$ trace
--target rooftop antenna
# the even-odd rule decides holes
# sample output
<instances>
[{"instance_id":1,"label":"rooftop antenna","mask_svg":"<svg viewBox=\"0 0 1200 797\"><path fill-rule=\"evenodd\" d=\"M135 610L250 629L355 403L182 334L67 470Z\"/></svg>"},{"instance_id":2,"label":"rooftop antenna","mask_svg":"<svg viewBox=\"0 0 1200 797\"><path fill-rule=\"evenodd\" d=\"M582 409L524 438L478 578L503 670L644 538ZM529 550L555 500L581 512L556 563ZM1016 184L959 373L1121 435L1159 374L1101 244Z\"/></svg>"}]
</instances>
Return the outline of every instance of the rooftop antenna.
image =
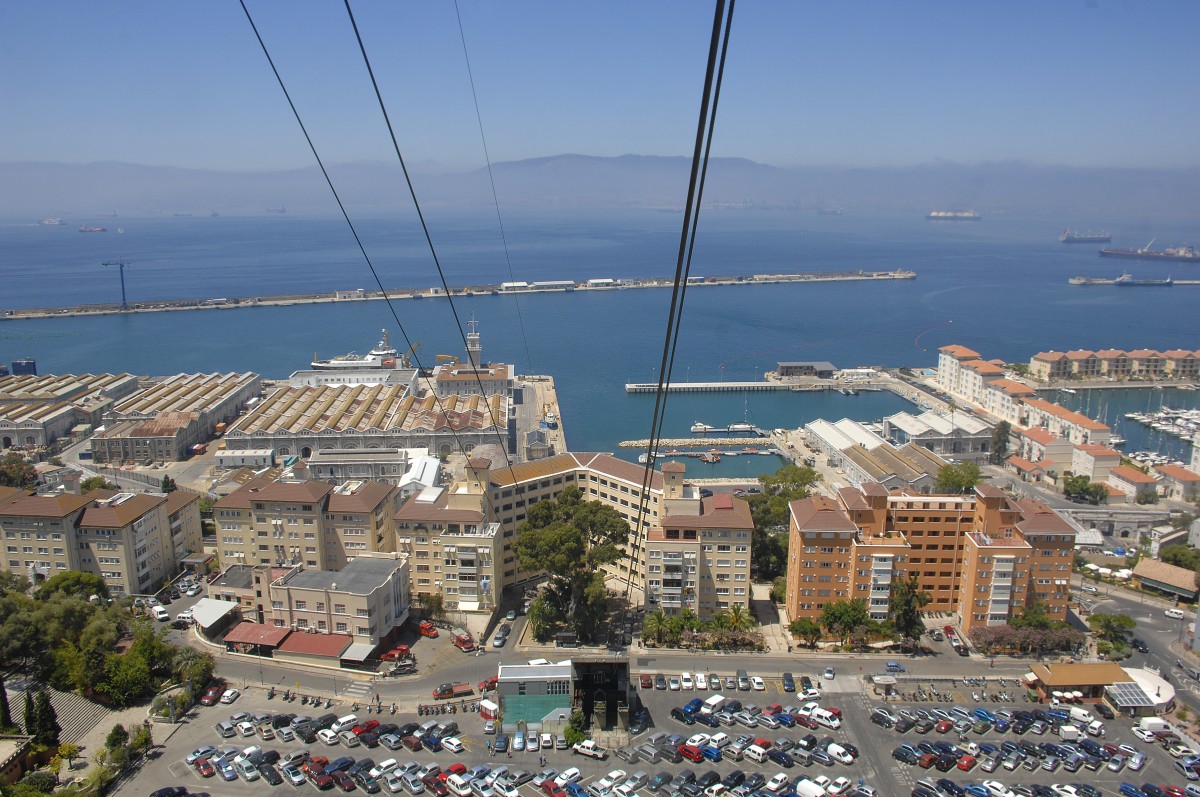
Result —
<instances>
[{"instance_id":1,"label":"rooftop antenna","mask_svg":"<svg viewBox=\"0 0 1200 797\"><path fill-rule=\"evenodd\" d=\"M124 268L129 262L119 259L116 261L104 261L101 265L108 266L118 266L120 278L122 299L121 306L122 311L128 311L128 306L126 298L126 292L124 276Z\"/></svg>"}]
</instances>

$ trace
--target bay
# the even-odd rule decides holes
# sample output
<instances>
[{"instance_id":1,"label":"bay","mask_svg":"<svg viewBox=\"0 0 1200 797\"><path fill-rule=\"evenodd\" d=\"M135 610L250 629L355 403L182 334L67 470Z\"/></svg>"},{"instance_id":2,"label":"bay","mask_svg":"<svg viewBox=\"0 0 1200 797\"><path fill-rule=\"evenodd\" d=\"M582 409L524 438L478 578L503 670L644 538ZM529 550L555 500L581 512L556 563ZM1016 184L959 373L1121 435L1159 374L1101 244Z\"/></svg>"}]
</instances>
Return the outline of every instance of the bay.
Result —
<instances>
[{"instance_id":1,"label":"bay","mask_svg":"<svg viewBox=\"0 0 1200 797\"><path fill-rule=\"evenodd\" d=\"M909 268L919 273L913 281L691 287L687 297L673 379L715 381L757 379L781 360L828 360L837 365L933 366L938 347L952 342L970 346L989 358L1025 361L1039 350L1080 348L1200 348L1195 308L1200 286L1150 290L1068 286L1068 276L1113 276L1125 268L1139 277L1199 278L1200 266L1102 260L1091 246L1064 246L1056 238L1063 227L1107 227L1117 234L1114 245L1137 246L1157 235L1161 247L1195 240L1197 227L1180 221L1054 218L991 214L974 223L929 223L919 213L884 211L825 216L791 210L736 209L702 213L693 276ZM124 256L130 300L248 296L375 287L342 221L289 216L72 220L71 225L101 222L110 232L88 234L21 221L0 222L0 268L6 279L0 309L119 301L118 276L100 262ZM208 371L255 371L276 379L306 366L314 352L324 356L369 349L383 327L401 349L417 342L420 362L432 365L436 352L462 355L464 344L446 300L394 301L399 325L383 301L36 320L4 320L0 327L0 362L33 355L43 373L126 372L145 374ZM652 398L625 394L624 383L656 380L670 291L638 290L455 298L458 317L478 319L486 359L515 363L519 373L548 373L556 378L569 443L574 450L613 450L618 440L648 437ZM510 280L666 277L672 272L681 216L649 209L539 210L522 208L505 214L511 271L496 231L494 210L434 209L430 225L450 285L490 284ZM761 427L795 427L816 417L872 420L910 405L889 394L672 395L665 435L683 437L697 419L717 426L747 418ZM361 220L363 239L387 288L429 287L440 282L412 219L374 216ZM746 468L745 457L727 460L730 468Z\"/></svg>"}]
</instances>

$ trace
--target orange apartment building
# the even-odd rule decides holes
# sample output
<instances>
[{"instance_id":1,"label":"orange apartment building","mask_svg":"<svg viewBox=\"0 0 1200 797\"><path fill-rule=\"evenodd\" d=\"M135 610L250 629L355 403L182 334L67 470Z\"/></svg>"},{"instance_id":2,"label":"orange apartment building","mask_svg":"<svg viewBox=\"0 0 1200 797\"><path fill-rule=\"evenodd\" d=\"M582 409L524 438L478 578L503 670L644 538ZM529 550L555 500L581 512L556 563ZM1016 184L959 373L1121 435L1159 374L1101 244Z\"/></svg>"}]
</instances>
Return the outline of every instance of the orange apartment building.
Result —
<instances>
[{"instance_id":1,"label":"orange apartment building","mask_svg":"<svg viewBox=\"0 0 1200 797\"><path fill-rule=\"evenodd\" d=\"M1039 501L1015 501L993 486L980 484L973 494L959 496L892 493L881 485L868 483L859 488L841 488L836 499L818 497L792 502L786 604L790 618L819 617L826 603L852 598L864 600L874 620L889 617L892 583L915 572L920 588L931 596L925 612L954 612L964 632L976 626L1003 625L1033 600L1041 600L1051 618L1065 619L1075 533L1073 527Z\"/></svg>"}]
</instances>

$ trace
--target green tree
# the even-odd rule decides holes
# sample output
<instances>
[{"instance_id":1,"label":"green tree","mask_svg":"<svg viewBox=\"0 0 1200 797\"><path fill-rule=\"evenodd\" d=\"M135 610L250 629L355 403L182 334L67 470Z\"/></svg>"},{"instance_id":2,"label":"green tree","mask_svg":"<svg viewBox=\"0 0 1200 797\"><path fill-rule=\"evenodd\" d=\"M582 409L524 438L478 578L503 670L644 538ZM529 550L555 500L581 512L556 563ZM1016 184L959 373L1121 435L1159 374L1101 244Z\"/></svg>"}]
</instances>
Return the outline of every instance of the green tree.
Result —
<instances>
[{"instance_id":1,"label":"green tree","mask_svg":"<svg viewBox=\"0 0 1200 797\"><path fill-rule=\"evenodd\" d=\"M1092 614L1089 620L1090 627L1097 637L1110 643L1118 648L1126 644L1128 637L1136 626L1136 622L1130 616L1123 614L1111 614L1098 612Z\"/></svg>"},{"instance_id":2,"label":"green tree","mask_svg":"<svg viewBox=\"0 0 1200 797\"><path fill-rule=\"evenodd\" d=\"M57 746L61 729L57 719L57 714L52 704L47 690L41 688L34 699L34 710L35 722L34 739L35 743L47 747Z\"/></svg>"},{"instance_id":3,"label":"green tree","mask_svg":"<svg viewBox=\"0 0 1200 797\"><path fill-rule=\"evenodd\" d=\"M25 735L35 736L38 728L37 716L34 701L33 692L27 690L24 694L23 725Z\"/></svg>"},{"instance_id":4,"label":"green tree","mask_svg":"<svg viewBox=\"0 0 1200 797\"><path fill-rule=\"evenodd\" d=\"M15 733L17 730L13 723L10 710L6 688L2 674L0 674L0 734L8 734Z\"/></svg>"},{"instance_id":5,"label":"green tree","mask_svg":"<svg viewBox=\"0 0 1200 797\"><path fill-rule=\"evenodd\" d=\"M785 575L781 575L773 580L770 595L771 600L777 604L782 604L786 601L787 579Z\"/></svg>"},{"instance_id":6,"label":"green tree","mask_svg":"<svg viewBox=\"0 0 1200 797\"><path fill-rule=\"evenodd\" d=\"M418 604L428 614L431 619L440 620L444 618L446 613L444 599L442 593L422 593L418 595Z\"/></svg>"},{"instance_id":7,"label":"green tree","mask_svg":"<svg viewBox=\"0 0 1200 797\"><path fill-rule=\"evenodd\" d=\"M28 490L33 490L37 482L37 474L32 464L26 461L19 453L11 451L0 458L0 485Z\"/></svg>"},{"instance_id":8,"label":"green tree","mask_svg":"<svg viewBox=\"0 0 1200 797\"><path fill-rule=\"evenodd\" d=\"M175 480L168 475L164 475L161 482L160 491L168 494L177 490L178 488Z\"/></svg>"},{"instance_id":9,"label":"green tree","mask_svg":"<svg viewBox=\"0 0 1200 797\"><path fill-rule=\"evenodd\" d=\"M939 472L936 487L937 492L947 494L962 494L972 491L982 476L978 464L971 462L964 462L957 464L948 464L942 467Z\"/></svg>"},{"instance_id":10,"label":"green tree","mask_svg":"<svg viewBox=\"0 0 1200 797\"><path fill-rule=\"evenodd\" d=\"M73 769L73 760L79 757L81 752L80 748L77 744L71 743L65 743L58 746L58 755L66 761L68 770Z\"/></svg>"},{"instance_id":11,"label":"green tree","mask_svg":"<svg viewBox=\"0 0 1200 797\"><path fill-rule=\"evenodd\" d=\"M757 622L748 610L744 604L736 603L731 605L727 612L729 619L729 626L731 630L739 632L749 631L757 626Z\"/></svg>"},{"instance_id":12,"label":"green tree","mask_svg":"<svg viewBox=\"0 0 1200 797\"><path fill-rule=\"evenodd\" d=\"M104 600L109 597L108 589L102 577L94 573L75 571L64 571L56 574L42 584L37 593L38 598L46 600L57 593L76 596L87 600L92 595L97 595Z\"/></svg>"},{"instance_id":13,"label":"green tree","mask_svg":"<svg viewBox=\"0 0 1200 797\"><path fill-rule=\"evenodd\" d=\"M660 643L668 630L668 624L666 614L661 610L649 613L644 617L642 627L642 633L643 639L647 639Z\"/></svg>"},{"instance_id":14,"label":"green tree","mask_svg":"<svg viewBox=\"0 0 1200 797\"><path fill-rule=\"evenodd\" d=\"M602 568L623 557L621 546L629 539L629 525L615 509L595 501L585 501L580 490L573 485L565 488L555 499L540 501L529 508L528 519L519 527L513 548L521 567L528 572L544 571L551 577L547 594L565 621L585 641L594 639L602 629L608 596L603 587Z\"/></svg>"},{"instance_id":15,"label":"green tree","mask_svg":"<svg viewBox=\"0 0 1200 797\"><path fill-rule=\"evenodd\" d=\"M549 640L554 629L561 620L561 616L544 596L539 596L532 601L527 616L528 621L535 639L540 642L545 642Z\"/></svg>"},{"instance_id":16,"label":"green tree","mask_svg":"<svg viewBox=\"0 0 1200 797\"><path fill-rule=\"evenodd\" d=\"M816 621L807 617L802 617L793 621L789 626L789 630L795 637L805 641L808 646L814 649L822 634L822 630L820 624Z\"/></svg>"},{"instance_id":17,"label":"green tree","mask_svg":"<svg viewBox=\"0 0 1200 797\"><path fill-rule=\"evenodd\" d=\"M760 475L758 479L763 488L761 493L752 494L745 499L749 505L754 523L751 552L751 571L754 580L769 581L783 575L786 569L787 555L787 531L790 513L789 505L791 501L809 497L813 486L819 482L821 476L812 468L786 464L773 473Z\"/></svg>"},{"instance_id":18,"label":"green tree","mask_svg":"<svg viewBox=\"0 0 1200 797\"><path fill-rule=\"evenodd\" d=\"M124 748L128 743L129 739L129 735L126 729L122 726L118 724L113 726L105 740L105 749L112 750Z\"/></svg>"},{"instance_id":19,"label":"green tree","mask_svg":"<svg viewBox=\"0 0 1200 797\"><path fill-rule=\"evenodd\" d=\"M80 481L80 487L81 493L85 494L95 489L118 490L118 486L110 482L102 476L97 475Z\"/></svg>"},{"instance_id":20,"label":"green tree","mask_svg":"<svg viewBox=\"0 0 1200 797\"><path fill-rule=\"evenodd\" d=\"M1007 459L1011 433L1011 424L1007 421L1000 421L994 428L992 432L989 459L990 464L1002 465Z\"/></svg>"},{"instance_id":21,"label":"green tree","mask_svg":"<svg viewBox=\"0 0 1200 797\"><path fill-rule=\"evenodd\" d=\"M1103 484L1091 482L1086 475L1065 475L1062 480L1064 496L1069 500L1094 505L1099 505L1105 501L1108 495L1107 489Z\"/></svg>"},{"instance_id":22,"label":"green tree","mask_svg":"<svg viewBox=\"0 0 1200 797\"><path fill-rule=\"evenodd\" d=\"M847 599L827 603L822 611L820 625L838 638L841 644L845 645L854 633L867 625L870 618L865 603L860 599Z\"/></svg>"},{"instance_id":23,"label":"green tree","mask_svg":"<svg viewBox=\"0 0 1200 797\"><path fill-rule=\"evenodd\" d=\"M584 741L587 737L585 727L585 718L581 710L574 708L569 718L567 727L564 730L564 735L568 744L571 745Z\"/></svg>"},{"instance_id":24,"label":"green tree","mask_svg":"<svg viewBox=\"0 0 1200 797\"><path fill-rule=\"evenodd\" d=\"M1045 630L1059 625L1047 614L1044 602L1035 600L1027 607L1021 615L1011 618L1008 625L1013 628L1026 628L1040 630Z\"/></svg>"},{"instance_id":25,"label":"green tree","mask_svg":"<svg viewBox=\"0 0 1200 797\"><path fill-rule=\"evenodd\" d=\"M907 578L899 579L893 582L889 604L891 608L891 620L896 631L903 637L914 641L919 639L924 630L921 609L931 601L931 595L919 588L917 574L910 572Z\"/></svg>"}]
</instances>

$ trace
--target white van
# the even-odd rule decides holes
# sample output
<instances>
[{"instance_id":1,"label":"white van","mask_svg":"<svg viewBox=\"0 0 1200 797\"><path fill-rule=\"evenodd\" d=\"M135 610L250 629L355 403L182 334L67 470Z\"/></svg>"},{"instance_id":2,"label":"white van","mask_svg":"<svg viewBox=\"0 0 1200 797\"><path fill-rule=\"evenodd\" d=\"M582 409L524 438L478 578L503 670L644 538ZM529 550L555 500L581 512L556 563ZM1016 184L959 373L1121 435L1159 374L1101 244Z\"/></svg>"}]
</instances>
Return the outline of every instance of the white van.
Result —
<instances>
[{"instance_id":1,"label":"white van","mask_svg":"<svg viewBox=\"0 0 1200 797\"><path fill-rule=\"evenodd\" d=\"M349 730L359 724L357 716L353 714L349 714L337 719L330 728L336 735L346 730Z\"/></svg>"},{"instance_id":2,"label":"white van","mask_svg":"<svg viewBox=\"0 0 1200 797\"><path fill-rule=\"evenodd\" d=\"M1094 737L1104 737L1106 733L1105 725L1100 720L1095 720L1088 724L1086 730L1087 734Z\"/></svg>"},{"instance_id":3,"label":"white van","mask_svg":"<svg viewBox=\"0 0 1200 797\"><path fill-rule=\"evenodd\" d=\"M457 774L450 776L446 783L448 790L459 797L471 797L472 793L470 782Z\"/></svg>"},{"instance_id":4,"label":"white van","mask_svg":"<svg viewBox=\"0 0 1200 797\"><path fill-rule=\"evenodd\" d=\"M1180 620L1184 618L1184 614L1182 610L1172 608L1164 610L1164 615L1169 618L1174 619L1180 619Z\"/></svg>"},{"instance_id":5,"label":"white van","mask_svg":"<svg viewBox=\"0 0 1200 797\"><path fill-rule=\"evenodd\" d=\"M397 759L393 758L381 762L377 765L371 768L368 774L373 778L378 780L388 773L395 769L398 765Z\"/></svg>"},{"instance_id":6,"label":"white van","mask_svg":"<svg viewBox=\"0 0 1200 797\"><path fill-rule=\"evenodd\" d=\"M152 607L151 611L155 620L165 622L171 619L168 611L160 605Z\"/></svg>"},{"instance_id":7,"label":"white van","mask_svg":"<svg viewBox=\"0 0 1200 797\"><path fill-rule=\"evenodd\" d=\"M840 728L841 724L841 720L837 716L825 709L821 708L817 708L811 712L810 719L819 724L832 729Z\"/></svg>"},{"instance_id":8,"label":"white van","mask_svg":"<svg viewBox=\"0 0 1200 797\"><path fill-rule=\"evenodd\" d=\"M755 744L753 744L746 748L743 754L746 759L758 763L764 763L767 759L767 751Z\"/></svg>"},{"instance_id":9,"label":"white van","mask_svg":"<svg viewBox=\"0 0 1200 797\"><path fill-rule=\"evenodd\" d=\"M1093 722L1095 719L1091 713L1085 709L1080 707L1072 707L1070 710L1070 719L1074 722L1086 724Z\"/></svg>"}]
</instances>

